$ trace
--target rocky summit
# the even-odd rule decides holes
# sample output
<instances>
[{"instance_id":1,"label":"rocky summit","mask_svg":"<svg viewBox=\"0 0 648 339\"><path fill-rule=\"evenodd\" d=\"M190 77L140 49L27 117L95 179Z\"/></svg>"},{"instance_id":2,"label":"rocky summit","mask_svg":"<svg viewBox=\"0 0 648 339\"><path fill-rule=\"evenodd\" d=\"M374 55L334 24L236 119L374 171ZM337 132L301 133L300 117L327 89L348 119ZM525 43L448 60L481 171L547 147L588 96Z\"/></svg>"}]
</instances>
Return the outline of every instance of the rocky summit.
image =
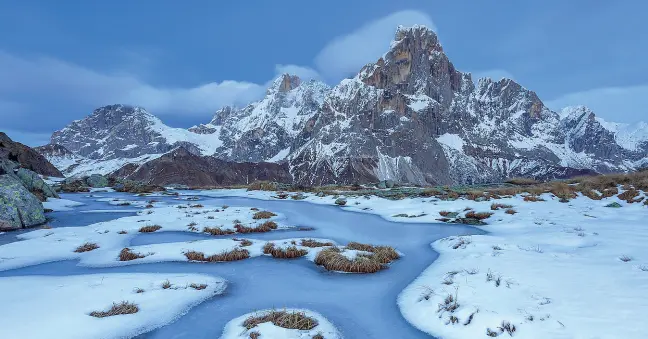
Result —
<instances>
[{"instance_id":1,"label":"rocky summit","mask_svg":"<svg viewBox=\"0 0 648 339\"><path fill-rule=\"evenodd\" d=\"M180 184L191 180L181 173L205 173L204 184L243 183L262 172L278 180L304 185L367 183L383 180L417 184L456 184L500 181L506 177L561 178L584 174L632 171L648 164L648 125L642 123L631 126L603 121L586 107L570 107L558 112L551 111L534 92L509 79L493 80L486 77L474 82L470 74L459 71L447 56L436 34L425 26L398 27L389 50L374 63L366 65L354 76L332 87L315 80L303 81L295 76L283 74L273 82L263 98L244 107L222 107L209 123L186 129L168 127L143 108L119 105L101 107L88 116L53 134L50 145L38 150L67 175L116 172L136 175L139 180L155 181L155 173L144 173L144 169L172 165L174 171L166 174L168 180ZM213 175L214 166L223 169L225 176ZM181 148L181 154L169 155ZM234 173L248 173L238 177Z\"/></svg>"}]
</instances>

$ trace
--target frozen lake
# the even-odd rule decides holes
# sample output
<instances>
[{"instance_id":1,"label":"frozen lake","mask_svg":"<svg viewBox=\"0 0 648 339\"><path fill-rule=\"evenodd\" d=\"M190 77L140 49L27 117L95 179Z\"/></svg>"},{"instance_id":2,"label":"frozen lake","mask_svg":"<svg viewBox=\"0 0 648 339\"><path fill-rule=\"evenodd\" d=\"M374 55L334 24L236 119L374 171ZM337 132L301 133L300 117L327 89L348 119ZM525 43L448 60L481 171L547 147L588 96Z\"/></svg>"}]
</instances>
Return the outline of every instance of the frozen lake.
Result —
<instances>
[{"instance_id":1,"label":"frozen lake","mask_svg":"<svg viewBox=\"0 0 648 339\"><path fill-rule=\"evenodd\" d=\"M419 331L405 321L397 305L397 299L402 290L438 257L429 244L438 239L454 235L481 234L480 230L463 225L402 223L387 221L376 215L346 211L342 208L295 201L271 201L234 197L201 197L200 203L206 206L249 206L285 214L285 224L315 228L311 231L286 230L259 234L250 234L245 238L271 240L298 237L329 238L343 245L350 241L392 246L403 253L403 257L392 264L390 268L375 274L342 274L328 272L306 260L281 260L265 257L226 263L155 263L106 268L78 267L75 261L61 261L0 272L0 277L31 275L71 275L105 273L201 273L225 278L229 284L224 295L215 297L196 307L173 323L138 338L218 338L227 322L234 318L253 311L270 308L303 308L318 312L327 318L348 338L431 338L426 334ZM51 227L81 226L131 215L142 209L131 206L116 206L96 201L99 197L146 201L151 198L118 193L98 193L92 197L86 194L63 194L62 198L81 202L85 204L68 211L49 213ZM215 238L207 235L177 232L140 234L131 241L131 246ZM16 241L14 232L0 235L0 244ZM170 204L182 203L173 197L155 197L155 199Z\"/></svg>"}]
</instances>

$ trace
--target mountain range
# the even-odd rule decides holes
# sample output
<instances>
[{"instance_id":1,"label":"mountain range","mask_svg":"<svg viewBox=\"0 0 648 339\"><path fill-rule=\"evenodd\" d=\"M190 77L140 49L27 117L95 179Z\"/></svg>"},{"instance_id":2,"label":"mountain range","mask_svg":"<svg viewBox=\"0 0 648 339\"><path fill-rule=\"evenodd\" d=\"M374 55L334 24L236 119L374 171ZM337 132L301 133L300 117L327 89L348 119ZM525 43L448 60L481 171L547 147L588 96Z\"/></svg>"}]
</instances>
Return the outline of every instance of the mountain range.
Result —
<instances>
[{"instance_id":1,"label":"mountain range","mask_svg":"<svg viewBox=\"0 0 648 339\"><path fill-rule=\"evenodd\" d=\"M632 171L648 165L648 125L644 123L633 125L606 122L585 106L569 107L557 113L546 107L536 94L510 79L493 80L485 77L474 82L471 75L457 70L445 53L435 33L425 26L399 27L388 51L374 63L367 64L354 76L332 87L316 80L303 81L295 75L284 74L274 80L263 98L244 107L224 107L218 110L210 122L186 129L169 127L143 108L125 105L112 105L98 108L89 116L53 133L51 143L36 149L67 176L113 173L158 184L179 184L210 185L244 183L261 179L276 180L306 185L366 183L389 179L399 182L423 185L434 184L464 184L500 181L508 177L561 178L586 174Z\"/></svg>"}]
</instances>

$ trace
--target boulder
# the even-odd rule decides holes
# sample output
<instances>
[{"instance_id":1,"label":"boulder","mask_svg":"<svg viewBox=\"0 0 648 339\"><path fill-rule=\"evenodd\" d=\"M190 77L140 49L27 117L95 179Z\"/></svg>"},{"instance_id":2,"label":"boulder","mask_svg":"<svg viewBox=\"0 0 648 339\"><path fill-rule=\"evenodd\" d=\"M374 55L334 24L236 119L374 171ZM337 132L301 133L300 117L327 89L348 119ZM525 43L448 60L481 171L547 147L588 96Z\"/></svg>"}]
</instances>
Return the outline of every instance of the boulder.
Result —
<instances>
[{"instance_id":1,"label":"boulder","mask_svg":"<svg viewBox=\"0 0 648 339\"><path fill-rule=\"evenodd\" d=\"M40 197L43 202L47 198L59 198L58 194L56 193L54 189L47 184L38 174L30 170L23 168L19 168L16 174L20 179L25 187L31 192L38 197Z\"/></svg>"},{"instance_id":2,"label":"boulder","mask_svg":"<svg viewBox=\"0 0 648 339\"><path fill-rule=\"evenodd\" d=\"M31 193L26 189L22 181L13 175L5 174L0 176L0 231L13 230L33 226L44 223L46 220L41 202Z\"/></svg>"},{"instance_id":3,"label":"boulder","mask_svg":"<svg viewBox=\"0 0 648 339\"><path fill-rule=\"evenodd\" d=\"M86 183L91 187L96 188L103 188L108 187L109 183L107 178L99 174L93 174L86 179Z\"/></svg>"},{"instance_id":4,"label":"boulder","mask_svg":"<svg viewBox=\"0 0 648 339\"><path fill-rule=\"evenodd\" d=\"M80 179L76 178L68 178L62 182L60 186L60 190L64 192L68 192L72 193L79 192L88 192L90 191L89 187L87 187L85 180Z\"/></svg>"}]
</instances>

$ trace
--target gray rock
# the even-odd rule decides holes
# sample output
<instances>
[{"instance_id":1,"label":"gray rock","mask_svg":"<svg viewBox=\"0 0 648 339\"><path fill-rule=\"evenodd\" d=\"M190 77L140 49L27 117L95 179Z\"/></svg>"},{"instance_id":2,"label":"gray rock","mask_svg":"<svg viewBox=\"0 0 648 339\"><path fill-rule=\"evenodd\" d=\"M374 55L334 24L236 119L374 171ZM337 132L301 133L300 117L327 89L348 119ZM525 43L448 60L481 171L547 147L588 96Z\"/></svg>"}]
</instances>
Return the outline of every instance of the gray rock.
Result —
<instances>
[{"instance_id":1,"label":"gray rock","mask_svg":"<svg viewBox=\"0 0 648 339\"><path fill-rule=\"evenodd\" d=\"M393 188L395 185L394 181L389 179L387 180L385 180L385 186L388 188Z\"/></svg>"},{"instance_id":2,"label":"gray rock","mask_svg":"<svg viewBox=\"0 0 648 339\"><path fill-rule=\"evenodd\" d=\"M339 198L335 200L335 204L338 205L343 206L347 204L347 200L343 198Z\"/></svg>"},{"instance_id":3,"label":"gray rock","mask_svg":"<svg viewBox=\"0 0 648 339\"><path fill-rule=\"evenodd\" d=\"M613 202L607 205L605 205L605 207L614 208L620 208L623 206L621 205L620 204L616 202Z\"/></svg>"},{"instance_id":4,"label":"gray rock","mask_svg":"<svg viewBox=\"0 0 648 339\"><path fill-rule=\"evenodd\" d=\"M97 174L93 174L86 179L86 183L91 187L96 188L103 188L107 187L109 183L107 178L101 175Z\"/></svg>"},{"instance_id":5,"label":"gray rock","mask_svg":"<svg viewBox=\"0 0 648 339\"><path fill-rule=\"evenodd\" d=\"M21 180L14 176L5 174L0 176L0 230L11 230L43 224L46 220L41 202L31 193L26 189Z\"/></svg>"},{"instance_id":6,"label":"gray rock","mask_svg":"<svg viewBox=\"0 0 648 339\"><path fill-rule=\"evenodd\" d=\"M385 181L383 181L385 180L381 181L377 184L377 188L380 189L386 189L387 187Z\"/></svg>"},{"instance_id":7,"label":"gray rock","mask_svg":"<svg viewBox=\"0 0 648 339\"><path fill-rule=\"evenodd\" d=\"M23 168L19 168L16 174L20 179L25 187L31 192L39 196L42 194L44 198L59 198L58 194L36 173L30 170Z\"/></svg>"}]
</instances>

